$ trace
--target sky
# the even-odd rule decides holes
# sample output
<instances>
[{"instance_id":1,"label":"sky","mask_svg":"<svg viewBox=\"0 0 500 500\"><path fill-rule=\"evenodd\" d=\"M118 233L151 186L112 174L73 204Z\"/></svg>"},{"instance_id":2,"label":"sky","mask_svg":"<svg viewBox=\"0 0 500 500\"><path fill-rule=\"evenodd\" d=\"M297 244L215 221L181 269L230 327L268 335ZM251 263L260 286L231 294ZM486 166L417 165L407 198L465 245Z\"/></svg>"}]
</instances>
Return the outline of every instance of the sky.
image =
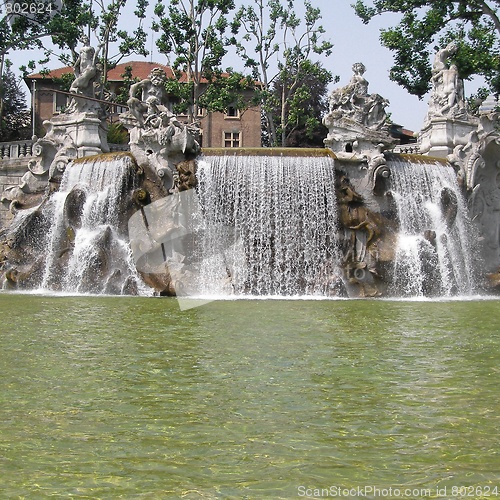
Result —
<instances>
[{"instance_id":1,"label":"sky","mask_svg":"<svg viewBox=\"0 0 500 500\"><path fill-rule=\"evenodd\" d=\"M343 86L348 83L352 75L352 65L357 62L362 62L366 68L365 78L369 83L369 92L379 94L391 103L385 110L391 115L392 121L410 130L417 131L421 129L427 109L428 96L420 100L389 79L389 70L393 63L393 57L391 51L381 46L379 39L379 31L381 27L386 27L397 20L390 14L376 18L366 25L356 16L352 7L353 0L313 0L313 4L321 9L323 17L323 25L326 30L325 34L334 44L333 51L330 57L324 61L325 68L340 76L340 82L335 86Z\"/></svg>"},{"instance_id":2,"label":"sky","mask_svg":"<svg viewBox=\"0 0 500 500\"><path fill-rule=\"evenodd\" d=\"M390 102L386 110L390 115L393 122L415 132L421 129L427 109L429 94L420 100L389 79L389 70L393 62L392 52L381 46L379 39L379 29L394 24L397 20L392 13L373 19L367 26L356 16L352 7L353 0L310 0L313 6L320 9L322 17L320 23L326 30L323 38L332 42L334 46L331 56L320 59L325 68L340 77L340 83L330 85L330 90L347 85L352 75L352 65L357 62L362 62L366 68L365 78L369 83L369 92L379 94ZM14 61L16 67L26 63L35 56L26 52L8 55ZM147 59L156 62L166 64L167 62L164 55L153 52ZM231 66L236 70L243 70L238 65L241 60L228 58L224 63L225 67ZM476 90L473 84L468 86L466 81L465 91L467 95ZM53 70L61 66L59 61L55 60L47 66ZM141 60L142 56L134 56L128 59ZM298 7L301 2L297 0L296 3Z\"/></svg>"}]
</instances>

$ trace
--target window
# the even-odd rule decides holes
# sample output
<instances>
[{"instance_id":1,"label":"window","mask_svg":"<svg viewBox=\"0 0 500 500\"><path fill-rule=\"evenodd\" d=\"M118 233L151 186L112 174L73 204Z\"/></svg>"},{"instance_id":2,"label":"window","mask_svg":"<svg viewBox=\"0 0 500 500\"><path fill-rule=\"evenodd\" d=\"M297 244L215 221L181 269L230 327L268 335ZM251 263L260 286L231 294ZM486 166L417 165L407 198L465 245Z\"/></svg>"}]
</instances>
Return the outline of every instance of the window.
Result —
<instances>
[{"instance_id":1,"label":"window","mask_svg":"<svg viewBox=\"0 0 500 500\"><path fill-rule=\"evenodd\" d=\"M225 116L226 119L234 118L238 119L240 117L239 110L234 106L229 106L226 111Z\"/></svg>"},{"instance_id":2,"label":"window","mask_svg":"<svg viewBox=\"0 0 500 500\"><path fill-rule=\"evenodd\" d=\"M223 147L228 148L235 148L240 147L241 143L241 133L240 131L237 131L233 132L224 132L223 135L223 143L224 141Z\"/></svg>"},{"instance_id":3,"label":"window","mask_svg":"<svg viewBox=\"0 0 500 500\"><path fill-rule=\"evenodd\" d=\"M58 92L54 92L53 95L53 100L54 112L63 112L66 107L67 107L68 103L68 96L64 94L62 94Z\"/></svg>"}]
</instances>

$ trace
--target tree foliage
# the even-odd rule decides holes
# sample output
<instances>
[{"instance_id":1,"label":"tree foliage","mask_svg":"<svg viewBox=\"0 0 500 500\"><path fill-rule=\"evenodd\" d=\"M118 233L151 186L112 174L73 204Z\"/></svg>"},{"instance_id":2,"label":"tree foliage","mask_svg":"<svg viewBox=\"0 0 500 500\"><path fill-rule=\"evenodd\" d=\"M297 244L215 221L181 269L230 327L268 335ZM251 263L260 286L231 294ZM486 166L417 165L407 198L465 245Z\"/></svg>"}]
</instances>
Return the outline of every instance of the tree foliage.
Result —
<instances>
[{"instance_id":1,"label":"tree foliage","mask_svg":"<svg viewBox=\"0 0 500 500\"><path fill-rule=\"evenodd\" d=\"M123 58L133 54L138 54L143 56L147 56L149 52L146 48L147 38L148 36L142 24L143 21L146 17L146 10L148 6L148 0L135 0L135 9L133 13L138 21L135 29L130 33L123 29L119 29L119 24L120 18L127 3L127 0L112 0L109 4L102 0L94 0L97 8L89 25L97 36L99 42L103 48L102 58L103 70L103 90L105 89L108 70L116 66ZM116 54L110 54L112 43L117 45Z\"/></svg>"},{"instance_id":2,"label":"tree foliage","mask_svg":"<svg viewBox=\"0 0 500 500\"><path fill-rule=\"evenodd\" d=\"M47 57L51 54L45 42L48 38L56 46L62 49L67 49L76 44L82 28L90 19L89 9L84 7L81 0L67 0L62 4L57 5L54 0L41 0L37 3L25 3L29 9L24 8L21 0L12 0L0 4L0 68L3 68L8 52L15 50L37 50ZM7 106L2 97L6 92L2 90L3 78L0 70L0 121ZM44 8L37 8L35 13L30 11L29 6L34 5L40 7L44 4ZM30 70L36 66L33 60L29 65Z\"/></svg>"},{"instance_id":3,"label":"tree foliage","mask_svg":"<svg viewBox=\"0 0 500 500\"><path fill-rule=\"evenodd\" d=\"M492 91L498 94L500 90L500 20L498 16L499 0L374 0L368 5L364 0L357 0L353 6L357 15L367 24L376 16L391 13L399 14L398 25L381 30L380 39L383 45L394 52L394 64L390 71L390 78L405 88L411 93L421 97L430 89L432 54L451 41L455 41L459 47L454 61L462 78L468 79L475 75L482 75Z\"/></svg>"},{"instance_id":4,"label":"tree foliage","mask_svg":"<svg viewBox=\"0 0 500 500\"><path fill-rule=\"evenodd\" d=\"M122 81L117 94L114 98L114 102L121 104L126 105L129 98L130 88L133 84L138 82L139 78L133 76L132 70L132 66L126 66L124 71L121 75Z\"/></svg>"},{"instance_id":5,"label":"tree foliage","mask_svg":"<svg viewBox=\"0 0 500 500\"><path fill-rule=\"evenodd\" d=\"M318 69L312 58L321 54L330 55L332 43L320 39L326 30L318 23L321 18L320 9L314 8L308 0L303 3L305 12L302 16L298 14L293 0L282 1L276 0L256 0L254 5L243 6L239 9L231 27L238 53L258 84L258 93L263 112L264 136L272 146L285 145L290 131L303 119L307 122L305 117L298 119L298 115L305 113L304 103L309 99L309 91L303 84L305 75L309 70ZM325 69L316 75L331 80L332 76Z\"/></svg>"},{"instance_id":6,"label":"tree foliage","mask_svg":"<svg viewBox=\"0 0 500 500\"><path fill-rule=\"evenodd\" d=\"M170 0L167 8L162 0L158 0L155 9L157 20L152 27L160 33L157 43L158 50L167 56L176 74L176 79L172 79L168 84L168 91L179 98L182 111L187 113L191 123L198 115L198 109L202 107L210 111L222 111L230 104L245 106L240 100L235 104L234 99L241 99L242 89L251 87L251 80L238 73L224 74L222 67L222 61L227 52L228 43L225 34L228 27L227 17L234 8L234 0Z\"/></svg>"},{"instance_id":7,"label":"tree foliage","mask_svg":"<svg viewBox=\"0 0 500 500\"><path fill-rule=\"evenodd\" d=\"M11 50L39 49L49 55L44 42L48 37L54 45L62 49L75 46L84 26L88 25L91 19L90 6L79 0L66 0L61 4L57 5L53 0L41 0L34 5L44 4L48 7L33 12L23 12L22 8L23 2L19 0L12 0L0 6L0 54L5 55Z\"/></svg>"},{"instance_id":8,"label":"tree foliage","mask_svg":"<svg viewBox=\"0 0 500 500\"><path fill-rule=\"evenodd\" d=\"M137 19L135 28L130 32L121 28L123 22L124 10L127 4L127 0L111 0L109 3L103 0L93 0L90 5L82 4L82 8L88 11L84 25L80 26L78 37L74 43L67 41L59 46L62 48L66 47L70 50L56 54L50 53L50 56L55 56L64 63L72 66L78 58L77 45L85 33L88 38L94 37L93 43L99 46L102 51L99 58L102 68L102 75L101 98L105 98L108 71L113 68L124 58L133 54L145 56L149 54L146 45L148 36L143 26L143 22L146 17L146 10L149 4L147 0L135 0L133 15ZM127 22L127 28L133 23Z\"/></svg>"},{"instance_id":9,"label":"tree foliage","mask_svg":"<svg viewBox=\"0 0 500 500\"><path fill-rule=\"evenodd\" d=\"M6 59L5 66L2 78L1 93L1 98L3 105L3 109L0 121L0 142L26 139L30 137L30 112L27 108L26 101L26 96L21 87L20 81L15 76L11 69L12 63Z\"/></svg>"},{"instance_id":10,"label":"tree foliage","mask_svg":"<svg viewBox=\"0 0 500 500\"><path fill-rule=\"evenodd\" d=\"M283 72L273 84L273 92L276 98L275 102L280 103L278 107L272 111L278 136L282 138L282 146L289 147L322 147L324 138L328 132L322 123L322 117L328 112L328 102L327 98L328 86L332 79L332 75L318 62L307 61L298 68L301 74L296 75Z\"/></svg>"},{"instance_id":11,"label":"tree foliage","mask_svg":"<svg viewBox=\"0 0 500 500\"><path fill-rule=\"evenodd\" d=\"M134 53L146 56L148 52L146 48L147 34L142 25L148 5L148 0L135 0L133 15L138 21L135 29L130 33L120 27L119 22L128 0L112 0L108 3L103 0L86 1L82 0L40 0L32 4L38 6L43 3L49 6L34 13L18 14L6 11L6 4L0 7L0 15L4 14L0 21L0 55L5 55L10 50L38 49L46 57L38 63L46 63L51 58L56 57L66 64L70 64L76 60L75 50L85 32L90 37L92 33L104 48L102 57L104 65L114 66L123 58ZM32 5L21 0L9 0L9 4ZM116 54L110 54L112 44L116 46ZM56 53L51 44L61 51ZM28 69L34 69L32 63Z\"/></svg>"},{"instance_id":12,"label":"tree foliage","mask_svg":"<svg viewBox=\"0 0 500 500\"><path fill-rule=\"evenodd\" d=\"M146 46L147 34L142 26L149 0L134 0L136 27L130 32L121 28L120 23L127 0L112 0L108 3L104 0L37 0L37 2L27 3L21 0L10 0L0 7L0 60L4 60L7 53L11 50L34 50L43 56L38 62L30 61L27 65L20 68L24 75L35 70L36 64L43 65L56 58L64 64L73 65L78 58L77 47L84 34L93 35L102 49L101 58L103 79L102 92L100 97L104 97L108 70L114 67L121 59L134 53L147 56ZM23 11L23 4L28 6L27 11ZM0 100L0 117L3 108ZM36 6L35 13L29 6ZM116 48L116 53L111 53L112 48ZM42 3L47 7L41 8ZM127 27L132 23L127 22Z\"/></svg>"}]
</instances>

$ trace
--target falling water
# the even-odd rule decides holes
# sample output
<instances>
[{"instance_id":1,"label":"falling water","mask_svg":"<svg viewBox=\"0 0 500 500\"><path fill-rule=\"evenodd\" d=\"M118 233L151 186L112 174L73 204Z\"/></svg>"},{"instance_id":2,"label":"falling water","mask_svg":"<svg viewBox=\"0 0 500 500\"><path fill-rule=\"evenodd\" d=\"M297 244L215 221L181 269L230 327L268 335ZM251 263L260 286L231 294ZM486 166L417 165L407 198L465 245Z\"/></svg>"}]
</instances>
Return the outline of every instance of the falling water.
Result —
<instances>
[{"instance_id":1,"label":"falling water","mask_svg":"<svg viewBox=\"0 0 500 500\"><path fill-rule=\"evenodd\" d=\"M47 237L47 258L41 287L45 289L59 289L66 292L97 293L122 293L124 287L138 281L137 275L126 236L120 222L123 206L124 194L133 187L133 171L132 160L127 156L121 156L116 158L94 157L70 164L65 170L59 190L50 199L47 209L52 215L51 229ZM70 201L70 196L76 199Z\"/></svg>"},{"instance_id":2,"label":"falling water","mask_svg":"<svg viewBox=\"0 0 500 500\"><path fill-rule=\"evenodd\" d=\"M237 294L294 296L299 295L334 295L340 275L336 267L336 203L333 160L329 157L242 156L208 156L198 164L198 192L203 214L204 237L201 247L201 270L200 285L205 292L214 292L214 283L221 281L215 269L222 269L224 287L218 291L227 292L229 284L232 293ZM217 266L214 260L218 257L223 260Z\"/></svg>"},{"instance_id":3,"label":"falling water","mask_svg":"<svg viewBox=\"0 0 500 500\"><path fill-rule=\"evenodd\" d=\"M413 163L399 159L394 159L390 162L392 194L397 208L400 227L394 269L392 288L393 295L412 296L437 295L443 296L471 294L474 288L471 248L471 226L467 213L467 209L453 170L438 163ZM449 192L456 209L456 218L447 219L443 198Z\"/></svg>"}]
</instances>

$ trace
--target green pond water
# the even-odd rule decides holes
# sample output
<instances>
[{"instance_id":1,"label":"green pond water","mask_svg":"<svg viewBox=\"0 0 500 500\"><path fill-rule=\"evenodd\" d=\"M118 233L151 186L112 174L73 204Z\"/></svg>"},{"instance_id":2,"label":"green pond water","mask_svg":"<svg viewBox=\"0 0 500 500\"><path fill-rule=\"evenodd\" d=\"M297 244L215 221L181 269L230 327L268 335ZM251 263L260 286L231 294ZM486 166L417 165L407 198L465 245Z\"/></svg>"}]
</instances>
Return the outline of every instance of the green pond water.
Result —
<instances>
[{"instance_id":1,"label":"green pond water","mask_svg":"<svg viewBox=\"0 0 500 500\"><path fill-rule=\"evenodd\" d=\"M67 297L0 293L0 359L1 377L0 498L38 498L145 499L179 498L278 499L329 497L364 498L496 498L500 496L500 319L498 300L437 301L317 300L258 300L218 301L182 312L175 299L112 297Z\"/></svg>"}]
</instances>

